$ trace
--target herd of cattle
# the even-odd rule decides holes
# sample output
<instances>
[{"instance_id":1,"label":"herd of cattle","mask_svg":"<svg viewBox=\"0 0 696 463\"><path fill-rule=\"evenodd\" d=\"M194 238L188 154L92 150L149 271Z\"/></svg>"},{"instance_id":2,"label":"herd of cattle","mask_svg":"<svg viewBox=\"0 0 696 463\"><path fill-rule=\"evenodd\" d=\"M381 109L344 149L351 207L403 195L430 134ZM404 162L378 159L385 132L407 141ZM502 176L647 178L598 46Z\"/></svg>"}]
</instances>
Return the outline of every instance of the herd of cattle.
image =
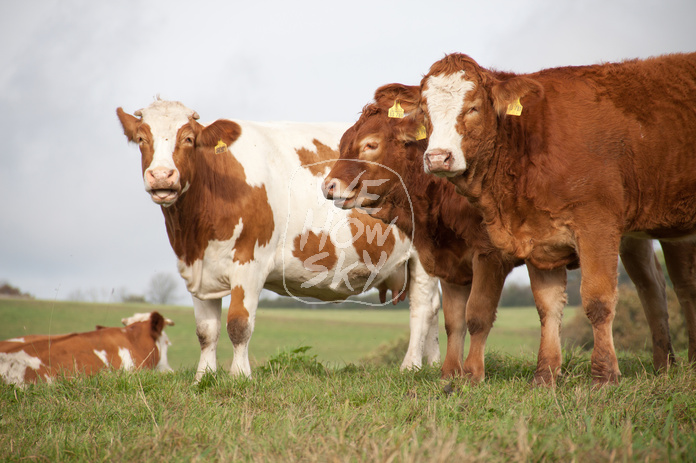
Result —
<instances>
[{"instance_id":1,"label":"herd of cattle","mask_svg":"<svg viewBox=\"0 0 696 463\"><path fill-rule=\"evenodd\" d=\"M485 378L484 351L506 276L517 266L526 265L541 324L541 339L534 382L553 386L561 366L561 320L566 298L566 269L580 267L582 304L595 334L590 370L595 384L615 383L621 376L611 333L617 299L617 265L619 257L635 284L651 330L654 367L662 370L675 361L668 325L665 279L651 242L657 238L687 323L690 363L696 360L696 52L590 66L556 68L523 75L484 69L466 55L454 53L433 64L418 86L391 84L379 88L354 125L250 122L224 119L202 125L196 112L177 102L159 100L132 114L116 110L127 139L140 145L145 190L163 211L168 238L178 260L178 269L192 295L201 353L195 379L217 368L216 351L221 328L222 297L231 296L226 326L234 351L230 374L251 375L248 353L260 293L263 288L288 296L335 302L377 287L382 301L410 298L410 344L401 368L414 368L441 361L437 338L441 288L447 340L442 376L462 375L477 383ZM17 383L53 376L58 370L145 367L167 370L165 318L155 312L124 322L125 328L106 328L87 333L0 342L0 373L7 382ZM464 341L467 329L472 339L464 361Z\"/></svg>"}]
</instances>

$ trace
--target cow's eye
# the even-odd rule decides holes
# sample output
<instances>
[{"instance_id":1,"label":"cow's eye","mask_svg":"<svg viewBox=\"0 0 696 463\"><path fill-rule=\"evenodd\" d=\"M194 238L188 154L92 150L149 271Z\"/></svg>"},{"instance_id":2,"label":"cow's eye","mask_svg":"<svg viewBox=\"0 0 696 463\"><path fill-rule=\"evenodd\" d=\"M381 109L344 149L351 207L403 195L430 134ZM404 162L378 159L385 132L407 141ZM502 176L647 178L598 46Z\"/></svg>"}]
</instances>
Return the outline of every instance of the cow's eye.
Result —
<instances>
[{"instance_id":1,"label":"cow's eye","mask_svg":"<svg viewBox=\"0 0 696 463\"><path fill-rule=\"evenodd\" d=\"M476 107L471 107L467 112L467 114L473 114L478 112L478 108Z\"/></svg>"},{"instance_id":2,"label":"cow's eye","mask_svg":"<svg viewBox=\"0 0 696 463\"><path fill-rule=\"evenodd\" d=\"M378 147L377 143L369 142L371 143L366 143L363 149L363 151L365 151L376 150Z\"/></svg>"},{"instance_id":3,"label":"cow's eye","mask_svg":"<svg viewBox=\"0 0 696 463\"><path fill-rule=\"evenodd\" d=\"M185 142L189 144L193 144L193 138L191 137L186 137L185 140Z\"/></svg>"}]
</instances>

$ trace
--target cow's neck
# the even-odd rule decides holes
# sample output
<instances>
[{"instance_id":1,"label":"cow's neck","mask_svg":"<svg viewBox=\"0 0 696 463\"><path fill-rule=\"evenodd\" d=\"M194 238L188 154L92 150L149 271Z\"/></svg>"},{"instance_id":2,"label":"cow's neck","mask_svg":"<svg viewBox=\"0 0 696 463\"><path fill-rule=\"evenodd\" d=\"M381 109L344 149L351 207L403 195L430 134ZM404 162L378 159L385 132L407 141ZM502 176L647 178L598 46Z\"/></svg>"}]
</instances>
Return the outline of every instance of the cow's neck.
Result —
<instances>
[{"instance_id":1,"label":"cow's neck","mask_svg":"<svg viewBox=\"0 0 696 463\"><path fill-rule=\"evenodd\" d=\"M274 229L273 215L269 205L265 186L251 186L247 184L243 166L231 155L216 155L209 153L196 153L195 175L190 182L190 187L172 206L162 209L170 243L178 258L188 265L203 257L209 242L213 240L223 241L231 239L241 221L245 223L235 243L236 250L235 260L247 261L253 258L254 246L267 244Z\"/></svg>"},{"instance_id":2,"label":"cow's neck","mask_svg":"<svg viewBox=\"0 0 696 463\"><path fill-rule=\"evenodd\" d=\"M518 241L517 231L527 220L534 220L528 216L531 209L530 197L527 193L530 179L536 177L537 166L532 163L526 150L534 142L531 138L533 131L528 130L523 119L507 118L498 127L498 136L488 153L476 156L464 175L449 179L457 188L458 192L468 198L471 203L481 211L489 237L495 246L509 254L521 258L525 258L522 248L528 247Z\"/></svg>"},{"instance_id":3,"label":"cow's neck","mask_svg":"<svg viewBox=\"0 0 696 463\"><path fill-rule=\"evenodd\" d=\"M443 232L459 236L467 236L480 235L481 214L469 204L466 198L456 194L453 186L445 180L425 173L423 169L423 154L425 150L425 144L412 144L407 146L402 173L406 190L400 187L392 189L384 198L382 209L374 216L388 223L396 219L395 225L409 236L413 235L417 243L438 243Z\"/></svg>"}]
</instances>

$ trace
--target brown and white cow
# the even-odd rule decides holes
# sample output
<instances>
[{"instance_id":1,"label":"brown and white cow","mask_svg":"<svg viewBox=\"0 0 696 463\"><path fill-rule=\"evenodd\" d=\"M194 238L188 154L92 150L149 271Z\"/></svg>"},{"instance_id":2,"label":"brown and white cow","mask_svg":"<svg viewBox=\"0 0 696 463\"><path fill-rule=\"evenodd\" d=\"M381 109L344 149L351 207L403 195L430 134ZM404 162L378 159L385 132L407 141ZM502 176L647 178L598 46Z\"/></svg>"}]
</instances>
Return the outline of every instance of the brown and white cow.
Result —
<instances>
[{"instance_id":1,"label":"brown and white cow","mask_svg":"<svg viewBox=\"0 0 696 463\"><path fill-rule=\"evenodd\" d=\"M20 386L29 382L34 383L40 380L50 381L57 376L72 377L77 374L93 374L108 368L128 370L146 368L161 371L172 371L167 361L167 352L170 341L164 330L165 326L175 324L157 312L147 314L138 314L123 320L125 327L97 327L94 331L61 335L32 335L0 341L0 376L6 383Z\"/></svg>"},{"instance_id":2,"label":"brown and white cow","mask_svg":"<svg viewBox=\"0 0 696 463\"><path fill-rule=\"evenodd\" d=\"M338 141L348 125L340 124L264 123L222 119L205 126L197 122L198 115L179 102L158 100L133 115L117 110L125 135L140 146L145 187L155 203L161 204L170 243L177 256L179 271L192 295L201 353L196 375L198 381L207 370L216 370L216 350L221 324L221 298L231 294L226 329L234 347L231 374L251 375L248 353L260 293L263 288L294 297L312 297L327 301L336 301L378 287L382 296L390 289L394 298L404 298L407 286L411 308L411 340L402 368L420 367L424 354L431 363L439 361L439 346L437 342L439 295L437 280L425 272L409 239L394 226L389 227L363 213L339 211L323 198L320 187L323 177L337 156Z\"/></svg>"},{"instance_id":3,"label":"brown and white cow","mask_svg":"<svg viewBox=\"0 0 696 463\"><path fill-rule=\"evenodd\" d=\"M632 240L655 238L661 241L669 273L686 316L689 335L689 359L696 362L696 218L696 52L600 65L549 69L525 76L486 70L465 54L451 54L434 64L421 82L421 106L429 122L429 143L424 158L425 170L447 178L480 210L494 246L549 273L579 257L582 279L581 293L584 309L594 329L594 348L591 360L592 379L599 384L617 381L620 375L611 333L617 296L617 260L623 237ZM653 254L643 251L643 258Z\"/></svg>"},{"instance_id":4,"label":"brown and white cow","mask_svg":"<svg viewBox=\"0 0 696 463\"><path fill-rule=\"evenodd\" d=\"M443 375L464 374L476 382L484 378L484 348L487 335L491 329L504 280L512 268L523 263L493 247L482 223L482 215L462 196L457 194L453 184L424 172L422 161L427 142L423 129L424 115L417 110L420 97L420 87L388 84L375 91L374 103L364 108L358 121L344 135L341 142L341 157L323 183L325 195L342 207L364 206L371 209L374 216L388 223L393 222L408 234L415 228L414 242L426 271L440 278L443 283L443 308L448 337L447 352L443 366ZM659 318L650 324L655 334L656 357L662 359L664 353L673 355L667 324L666 302L664 296L664 279L655 278L655 264L660 267L648 241L633 240L624 244L621 257L627 267L636 269L632 274L647 298L642 298L645 304L654 306ZM560 361L560 318L542 318L542 332L535 383L546 384L553 381L549 368ZM539 313L547 314L551 304L562 304L550 312L560 314L565 298L565 280L554 289L541 279L532 278L534 297L542 307ZM465 363L461 364L466 326L471 333L471 347ZM641 264L645 250L654 256L646 269ZM390 114L398 103L404 114ZM415 220L411 221L409 212L413 207ZM364 185L370 180L373 186ZM642 257L635 263L637 254Z\"/></svg>"}]
</instances>

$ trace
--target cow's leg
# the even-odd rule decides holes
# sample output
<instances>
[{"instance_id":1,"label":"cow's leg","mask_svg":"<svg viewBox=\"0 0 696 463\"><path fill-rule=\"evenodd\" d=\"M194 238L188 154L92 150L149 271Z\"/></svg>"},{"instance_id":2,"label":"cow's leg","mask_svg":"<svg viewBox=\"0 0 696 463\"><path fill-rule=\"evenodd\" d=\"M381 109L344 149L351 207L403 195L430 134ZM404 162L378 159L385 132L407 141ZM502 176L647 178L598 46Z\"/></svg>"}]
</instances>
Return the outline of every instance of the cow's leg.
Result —
<instances>
[{"instance_id":1,"label":"cow's leg","mask_svg":"<svg viewBox=\"0 0 696 463\"><path fill-rule=\"evenodd\" d=\"M612 328L617 300L618 271L617 267L620 242L620 237L599 233L595 233L591 230L576 230L577 250L581 267L581 297L584 310L593 328L594 344L591 360L591 371L594 385L601 385L609 383L617 383L621 375L614 346ZM611 226L611 221L606 221L607 226ZM595 218L596 221L601 223L601 218Z\"/></svg>"},{"instance_id":2,"label":"cow's leg","mask_svg":"<svg viewBox=\"0 0 696 463\"><path fill-rule=\"evenodd\" d=\"M625 269L635 286L650 328L652 336L653 354L653 363L656 370L664 369L675 361L675 357L669 331L666 295L666 284L663 272L655 254L651 240L623 237L620 248L620 255Z\"/></svg>"},{"instance_id":3,"label":"cow's leg","mask_svg":"<svg viewBox=\"0 0 696 463\"><path fill-rule=\"evenodd\" d=\"M425 350L424 354L429 365L434 365L440 363L441 359L441 356L439 340L439 311L441 303L439 289L436 283L436 291L434 291L431 301L431 316L427 333L426 332Z\"/></svg>"},{"instance_id":4,"label":"cow's leg","mask_svg":"<svg viewBox=\"0 0 696 463\"><path fill-rule=\"evenodd\" d=\"M467 302L471 289L471 285L461 286L441 281L442 291L442 303L447 339L447 347L444 361L442 367L442 378L463 374L463 355L466 332L466 310Z\"/></svg>"},{"instance_id":5,"label":"cow's leg","mask_svg":"<svg viewBox=\"0 0 696 463\"><path fill-rule=\"evenodd\" d=\"M249 345L254 328L255 320L255 315L258 304L259 296L261 289L249 285L243 286L239 285L232 288L231 292L230 305L227 320L227 330L229 337L233 344L234 354L233 360L230 369L230 374L234 376L243 375L250 377L251 373L249 358Z\"/></svg>"},{"instance_id":6,"label":"cow's leg","mask_svg":"<svg viewBox=\"0 0 696 463\"><path fill-rule=\"evenodd\" d=\"M685 317L688 332L689 342L688 356L691 363L696 364L696 242L692 241L661 242L669 275L671 279Z\"/></svg>"},{"instance_id":7,"label":"cow's leg","mask_svg":"<svg viewBox=\"0 0 696 463\"><path fill-rule=\"evenodd\" d=\"M221 299L201 300L194 296L193 301L194 311L196 323L196 333L200 342L201 353L194 381L198 382L207 371L215 372L217 367L216 358L216 352L219 336L221 324Z\"/></svg>"},{"instance_id":8,"label":"cow's leg","mask_svg":"<svg viewBox=\"0 0 696 463\"><path fill-rule=\"evenodd\" d=\"M438 280L428 275L418 259L412 258L409 262L409 281L410 333L409 346L400 369L421 368L424 352L428 352L430 361L437 351L436 361L439 361L439 347L436 335L434 339L428 336L432 331L433 319L437 328L437 313L439 309L439 299Z\"/></svg>"},{"instance_id":9,"label":"cow's leg","mask_svg":"<svg viewBox=\"0 0 696 463\"><path fill-rule=\"evenodd\" d=\"M485 344L496 317L497 307L503 287L507 272L502 269L497 254L486 256L480 255L475 256L473 260L473 276L470 294L466 306L466 323L470 336L470 343L469 352L463 366L463 375L475 383L481 382L485 376Z\"/></svg>"},{"instance_id":10,"label":"cow's leg","mask_svg":"<svg viewBox=\"0 0 696 463\"><path fill-rule=\"evenodd\" d=\"M537 367L534 376L534 385L554 386L562 364L562 355L560 334L564 307L567 301L566 289L567 277L566 269L562 267L550 270L541 270L528 263L527 267L532 291L540 320L541 328L540 345L538 355Z\"/></svg>"}]
</instances>

